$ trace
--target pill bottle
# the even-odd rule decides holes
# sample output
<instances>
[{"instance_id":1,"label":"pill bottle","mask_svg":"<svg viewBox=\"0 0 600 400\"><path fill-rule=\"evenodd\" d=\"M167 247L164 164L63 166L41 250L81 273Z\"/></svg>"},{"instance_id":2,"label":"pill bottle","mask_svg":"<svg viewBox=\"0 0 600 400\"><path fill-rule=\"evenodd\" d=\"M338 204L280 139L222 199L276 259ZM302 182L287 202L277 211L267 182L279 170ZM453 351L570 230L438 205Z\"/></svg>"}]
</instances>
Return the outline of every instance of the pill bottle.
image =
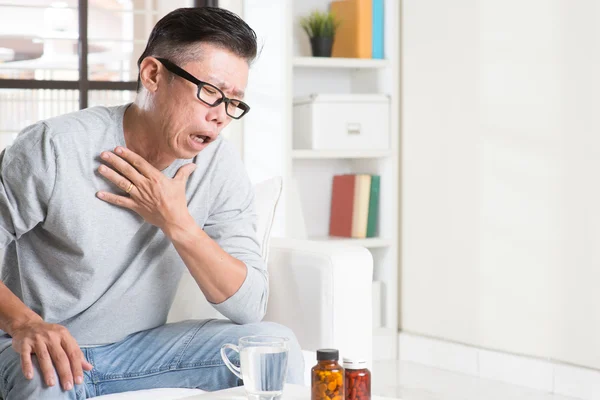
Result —
<instances>
[{"instance_id":1,"label":"pill bottle","mask_svg":"<svg viewBox=\"0 0 600 400\"><path fill-rule=\"evenodd\" d=\"M371 400L371 374L367 367L366 361L361 359L343 358L343 365L345 372L345 400Z\"/></svg>"},{"instance_id":2,"label":"pill bottle","mask_svg":"<svg viewBox=\"0 0 600 400\"><path fill-rule=\"evenodd\" d=\"M317 364L311 370L311 400L345 400L344 387L344 370L338 362L339 358L339 351L335 349L321 349L317 351Z\"/></svg>"}]
</instances>

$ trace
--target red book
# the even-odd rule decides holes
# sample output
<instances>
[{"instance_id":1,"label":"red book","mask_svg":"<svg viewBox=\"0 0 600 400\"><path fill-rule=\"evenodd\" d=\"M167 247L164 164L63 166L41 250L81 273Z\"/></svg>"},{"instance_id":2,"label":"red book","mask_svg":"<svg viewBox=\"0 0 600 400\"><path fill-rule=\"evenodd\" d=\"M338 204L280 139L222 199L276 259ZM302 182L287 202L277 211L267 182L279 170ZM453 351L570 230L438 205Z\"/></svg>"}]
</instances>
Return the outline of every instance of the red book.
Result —
<instances>
[{"instance_id":1,"label":"red book","mask_svg":"<svg viewBox=\"0 0 600 400\"><path fill-rule=\"evenodd\" d=\"M352 237L353 210L355 193L355 175L337 175L333 177L332 194L329 232L329 236Z\"/></svg>"}]
</instances>

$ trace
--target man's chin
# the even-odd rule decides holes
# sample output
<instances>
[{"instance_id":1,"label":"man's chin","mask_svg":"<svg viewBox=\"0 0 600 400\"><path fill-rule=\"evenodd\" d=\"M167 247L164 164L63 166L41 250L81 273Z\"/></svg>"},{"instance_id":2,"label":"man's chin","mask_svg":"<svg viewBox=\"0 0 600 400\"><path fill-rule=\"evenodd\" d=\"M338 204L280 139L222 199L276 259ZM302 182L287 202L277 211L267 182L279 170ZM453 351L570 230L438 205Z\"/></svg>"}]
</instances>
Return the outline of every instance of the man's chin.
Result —
<instances>
[{"instance_id":1,"label":"man's chin","mask_svg":"<svg viewBox=\"0 0 600 400\"><path fill-rule=\"evenodd\" d=\"M195 157L204 150L205 147L200 149L196 148L191 148L187 147L183 149L179 149L177 153L178 158L183 159L191 159Z\"/></svg>"}]
</instances>

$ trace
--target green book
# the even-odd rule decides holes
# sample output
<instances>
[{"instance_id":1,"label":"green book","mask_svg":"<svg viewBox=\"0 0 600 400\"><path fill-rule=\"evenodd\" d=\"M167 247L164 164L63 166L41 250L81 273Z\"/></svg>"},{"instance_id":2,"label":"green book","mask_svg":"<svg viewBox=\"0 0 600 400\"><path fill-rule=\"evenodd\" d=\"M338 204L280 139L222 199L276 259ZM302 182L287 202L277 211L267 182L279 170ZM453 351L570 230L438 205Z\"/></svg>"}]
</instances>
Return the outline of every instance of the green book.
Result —
<instances>
[{"instance_id":1,"label":"green book","mask_svg":"<svg viewBox=\"0 0 600 400\"><path fill-rule=\"evenodd\" d=\"M377 232L377 224L379 207L380 175L373 175L371 179L370 194L368 212L367 233L366 237L375 237Z\"/></svg>"}]
</instances>

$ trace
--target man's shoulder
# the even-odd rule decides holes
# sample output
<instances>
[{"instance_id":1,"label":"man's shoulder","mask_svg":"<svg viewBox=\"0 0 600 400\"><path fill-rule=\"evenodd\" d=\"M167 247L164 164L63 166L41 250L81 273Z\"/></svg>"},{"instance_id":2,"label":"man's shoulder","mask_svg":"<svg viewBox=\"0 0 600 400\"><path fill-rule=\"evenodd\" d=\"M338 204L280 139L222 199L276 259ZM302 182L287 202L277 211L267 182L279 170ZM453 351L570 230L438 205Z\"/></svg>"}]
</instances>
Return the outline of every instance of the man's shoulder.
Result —
<instances>
[{"instance_id":1,"label":"man's shoulder","mask_svg":"<svg viewBox=\"0 0 600 400\"><path fill-rule=\"evenodd\" d=\"M60 135L93 131L93 130L106 129L106 127L116 123L115 115L120 107L111 107L97 106L61 115L40 121L39 124L44 126L52 137Z\"/></svg>"},{"instance_id":2,"label":"man's shoulder","mask_svg":"<svg viewBox=\"0 0 600 400\"><path fill-rule=\"evenodd\" d=\"M39 121L24 128L17 136L11 145L7 147L3 158L5 163L15 158L33 157L40 152L51 152L64 155L74 155L78 152L60 150L72 150L76 147L85 147L98 140L102 141L117 125L118 117L119 107L93 107L87 109L66 114Z\"/></svg>"}]
</instances>

